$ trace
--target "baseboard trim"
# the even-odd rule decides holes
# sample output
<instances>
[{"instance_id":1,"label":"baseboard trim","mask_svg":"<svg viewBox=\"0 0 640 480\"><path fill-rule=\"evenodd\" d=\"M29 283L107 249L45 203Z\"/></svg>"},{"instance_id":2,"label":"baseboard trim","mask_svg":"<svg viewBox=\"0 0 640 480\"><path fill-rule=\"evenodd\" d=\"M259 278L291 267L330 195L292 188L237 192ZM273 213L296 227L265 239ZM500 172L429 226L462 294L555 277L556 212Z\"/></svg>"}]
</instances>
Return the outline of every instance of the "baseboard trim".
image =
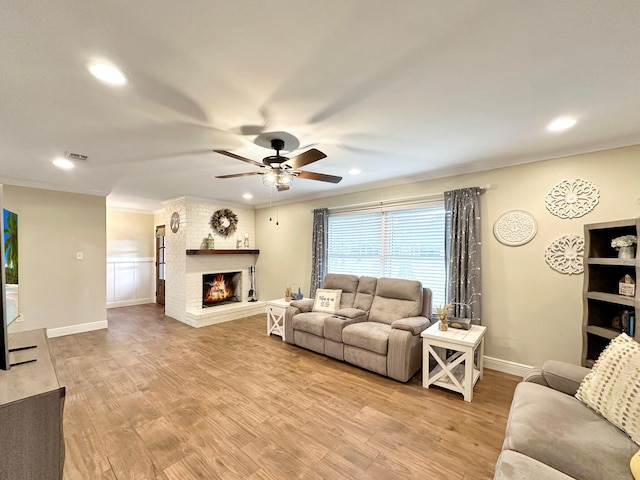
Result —
<instances>
[{"instance_id":1,"label":"baseboard trim","mask_svg":"<svg viewBox=\"0 0 640 480\"><path fill-rule=\"evenodd\" d=\"M531 366L509 361L491 357L485 356L484 359L484 368L490 369L517 376L523 377L531 367Z\"/></svg>"},{"instance_id":2,"label":"baseboard trim","mask_svg":"<svg viewBox=\"0 0 640 480\"><path fill-rule=\"evenodd\" d=\"M133 300L129 300L119 301L107 303L107 309L114 308L139 305L145 304L156 303L156 299L153 297L149 297L147 298L137 299Z\"/></svg>"},{"instance_id":3,"label":"baseboard trim","mask_svg":"<svg viewBox=\"0 0 640 480\"><path fill-rule=\"evenodd\" d=\"M47 337L51 338L86 332L108 328L108 323L107 319L102 321L94 322L55 328L51 328L47 329Z\"/></svg>"}]
</instances>

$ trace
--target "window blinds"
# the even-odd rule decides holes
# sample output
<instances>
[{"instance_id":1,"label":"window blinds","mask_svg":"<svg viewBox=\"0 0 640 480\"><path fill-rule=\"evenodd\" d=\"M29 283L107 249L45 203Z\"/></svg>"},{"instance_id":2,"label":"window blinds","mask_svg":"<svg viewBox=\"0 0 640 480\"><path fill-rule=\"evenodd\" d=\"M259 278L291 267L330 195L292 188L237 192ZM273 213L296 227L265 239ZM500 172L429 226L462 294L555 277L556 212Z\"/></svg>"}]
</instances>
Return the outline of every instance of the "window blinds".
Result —
<instances>
[{"instance_id":1,"label":"window blinds","mask_svg":"<svg viewBox=\"0 0 640 480\"><path fill-rule=\"evenodd\" d=\"M444 220L445 216L443 205L439 203L425 206L406 208L391 207L373 212L354 212L330 214L328 224L328 272L419 280L423 285L433 290L433 306L444 304L445 298Z\"/></svg>"}]
</instances>

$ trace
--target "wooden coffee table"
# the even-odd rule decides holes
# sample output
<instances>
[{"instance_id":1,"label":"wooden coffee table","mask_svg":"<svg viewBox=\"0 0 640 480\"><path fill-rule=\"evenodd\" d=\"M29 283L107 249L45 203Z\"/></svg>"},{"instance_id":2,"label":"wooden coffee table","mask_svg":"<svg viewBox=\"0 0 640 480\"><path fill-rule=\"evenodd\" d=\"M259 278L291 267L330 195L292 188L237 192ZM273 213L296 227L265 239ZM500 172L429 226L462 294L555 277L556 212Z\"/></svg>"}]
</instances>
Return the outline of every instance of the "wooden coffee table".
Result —
<instances>
[{"instance_id":1,"label":"wooden coffee table","mask_svg":"<svg viewBox=\"0 0 640 480\"><path fill-rule=\"evenodd\" d=\"M475 384L483 375L484 338L487 327L474 325L468 330L450 328L445 331L439 331L439 322L437 322L421 333L423 341L423 387L428 388L433 385L462 393L465 401L471 402L473 397L473 388ZM434 358L437 364L433 369L429 370L430 358Z\"/></svg>"}]
</instances>

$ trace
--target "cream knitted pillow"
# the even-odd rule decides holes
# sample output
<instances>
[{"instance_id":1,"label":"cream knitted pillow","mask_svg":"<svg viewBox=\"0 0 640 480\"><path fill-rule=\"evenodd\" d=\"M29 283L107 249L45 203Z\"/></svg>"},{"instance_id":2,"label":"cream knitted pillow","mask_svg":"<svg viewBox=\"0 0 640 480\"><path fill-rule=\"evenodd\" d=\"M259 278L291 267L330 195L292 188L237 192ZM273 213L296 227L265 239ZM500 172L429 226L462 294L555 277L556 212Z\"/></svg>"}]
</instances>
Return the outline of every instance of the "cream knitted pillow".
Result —
<instances>
[{"instance_id":1,"label":"cream knitted pillow","mask_svg":"<svg viewBox=\"0 0 640 480\"><path fill-rule=\"evenodd\" d=\"M623 333L611 341L605 350L600 354L591 371L584 378L575 396L589 407L596 411L610 422L627 433L635 443L640 444L640 344L627 335Z\"/></svg>"}]
</instances>

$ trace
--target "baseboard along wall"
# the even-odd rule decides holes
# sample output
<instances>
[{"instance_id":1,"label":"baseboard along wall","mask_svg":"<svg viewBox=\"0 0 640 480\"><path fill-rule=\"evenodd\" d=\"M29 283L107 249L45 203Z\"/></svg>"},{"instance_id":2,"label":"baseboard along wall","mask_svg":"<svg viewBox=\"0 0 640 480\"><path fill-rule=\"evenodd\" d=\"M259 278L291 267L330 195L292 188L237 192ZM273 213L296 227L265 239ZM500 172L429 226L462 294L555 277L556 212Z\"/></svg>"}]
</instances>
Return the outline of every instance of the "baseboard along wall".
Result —
<instances>
[{"instance_id":1,"label":"baseboard along wall","mask_svg":"<svg viewBox=\"0 0 640 480\"><path fill-rule=\"evenodd\" d=\"M532 366L509 361L491 357L485 356L484 359L484 368L490 369L509 374L521 377L523 377Z\"/></svg>"},{"instance_id":2,"label":"baseboard along wall","mask_svg":"<svg viewBox=\"0 0 640 480\"><path fill-rule=\"evenodd\" d=\"M51 338L74 334L109 328L107 319L102 321L94 322L55 328L51 328L47 329L47 337Z\"/></svg>"}]
</instances>

